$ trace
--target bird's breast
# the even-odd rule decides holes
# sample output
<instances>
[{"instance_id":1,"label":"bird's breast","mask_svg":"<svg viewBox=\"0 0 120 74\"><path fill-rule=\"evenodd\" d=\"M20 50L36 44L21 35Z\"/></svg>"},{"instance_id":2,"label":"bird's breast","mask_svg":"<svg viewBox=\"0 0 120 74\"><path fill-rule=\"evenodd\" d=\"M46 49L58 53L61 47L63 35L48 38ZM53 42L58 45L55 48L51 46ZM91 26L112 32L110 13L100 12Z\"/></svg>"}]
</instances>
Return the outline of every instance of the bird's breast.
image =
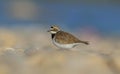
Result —
<instances>
[{"instance_id":1,"label":"bird's breast","mask_svg":"<svg viewBox=\"0 0 120 74\"><path fill-rule=\"evenodd\" d=\"M66 44L61 44L57 42L53 39L52 41L54 45L60 48L69 49L73 48L74 46L78 45L78 43Z\"/></svg>"}]
</instances>

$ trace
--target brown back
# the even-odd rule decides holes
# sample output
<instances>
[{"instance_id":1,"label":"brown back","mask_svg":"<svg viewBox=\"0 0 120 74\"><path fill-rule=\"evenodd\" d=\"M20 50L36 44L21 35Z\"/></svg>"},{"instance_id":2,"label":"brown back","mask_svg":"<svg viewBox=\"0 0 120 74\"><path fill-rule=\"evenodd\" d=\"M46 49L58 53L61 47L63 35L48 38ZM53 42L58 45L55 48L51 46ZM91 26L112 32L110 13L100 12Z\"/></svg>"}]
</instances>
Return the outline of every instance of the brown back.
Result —
<instances>
[{"instance_id":1,"label":"brown back","mask_svg":"<svg viewBox=\"0 0 120 74\"><path fill-rule=\"evenodd\" d=\"M55 37L55 41L62 44L68 44L75 43L79 43L81 41L79 39L68 33L63 31L60 31L56 33Z\"/></svg>"}]
</instances>

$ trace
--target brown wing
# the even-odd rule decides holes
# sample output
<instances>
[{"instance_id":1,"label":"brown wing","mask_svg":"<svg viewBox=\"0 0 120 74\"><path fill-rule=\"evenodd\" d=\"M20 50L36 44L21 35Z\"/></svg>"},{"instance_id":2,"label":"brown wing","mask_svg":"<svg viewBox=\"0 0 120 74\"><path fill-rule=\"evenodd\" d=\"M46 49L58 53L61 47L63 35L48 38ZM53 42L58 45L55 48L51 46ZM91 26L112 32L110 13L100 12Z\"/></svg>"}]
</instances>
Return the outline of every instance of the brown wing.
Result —
<instances>
[{"instance_id":1,"label":"brown wing","mask_svg":"<svg viewBox=\"0 0 120 74\"><path fill-rule=\"evenodd\" d=\"M57 33L56 33L55 37L55 41L62 44L67 44L70 43L68 44L75 43L79 43L81 41L72 35L66 32L60 31Z\"/></svg>"}]
</instances>

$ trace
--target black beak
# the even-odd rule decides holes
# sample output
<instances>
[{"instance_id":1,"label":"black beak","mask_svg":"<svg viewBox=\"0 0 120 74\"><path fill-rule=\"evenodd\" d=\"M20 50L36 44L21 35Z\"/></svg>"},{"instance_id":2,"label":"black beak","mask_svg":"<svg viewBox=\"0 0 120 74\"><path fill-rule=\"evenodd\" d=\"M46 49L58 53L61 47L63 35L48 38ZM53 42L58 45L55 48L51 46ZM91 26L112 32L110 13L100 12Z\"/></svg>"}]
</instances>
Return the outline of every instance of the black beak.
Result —
<instances>
[{"instance_id":1,"label":"black beak","mask_svg":"<svg viewBox=\"0 0 120 74\"><path fill-rule=\"evenodd\" d=\"M49 32L50 32L50 30L46 31Z\"/></svg>"}]
</instances>

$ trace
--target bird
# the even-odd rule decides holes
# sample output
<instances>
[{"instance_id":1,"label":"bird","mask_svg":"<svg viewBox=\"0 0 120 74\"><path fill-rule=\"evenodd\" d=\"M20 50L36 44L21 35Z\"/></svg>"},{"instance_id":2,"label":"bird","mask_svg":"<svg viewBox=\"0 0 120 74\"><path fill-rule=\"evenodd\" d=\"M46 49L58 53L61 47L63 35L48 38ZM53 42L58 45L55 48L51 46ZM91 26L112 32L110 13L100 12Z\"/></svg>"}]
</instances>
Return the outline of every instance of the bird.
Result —
<instances>
[{"instance_id":1,"label":"bird","mask_svg":"<svg viewBox=\"0 0 120 74\"><path fill-rule=\"evenodd\" d=\"M48 31L49 32L51 33L51 36L53 44L59 48L65 49L69 49L73 48L81 43L88 45L89 45L89 42L87 41L80 40L73 35L67 32L63 31L56 25L52 25Z\"/></svg>"}]
</instances>

